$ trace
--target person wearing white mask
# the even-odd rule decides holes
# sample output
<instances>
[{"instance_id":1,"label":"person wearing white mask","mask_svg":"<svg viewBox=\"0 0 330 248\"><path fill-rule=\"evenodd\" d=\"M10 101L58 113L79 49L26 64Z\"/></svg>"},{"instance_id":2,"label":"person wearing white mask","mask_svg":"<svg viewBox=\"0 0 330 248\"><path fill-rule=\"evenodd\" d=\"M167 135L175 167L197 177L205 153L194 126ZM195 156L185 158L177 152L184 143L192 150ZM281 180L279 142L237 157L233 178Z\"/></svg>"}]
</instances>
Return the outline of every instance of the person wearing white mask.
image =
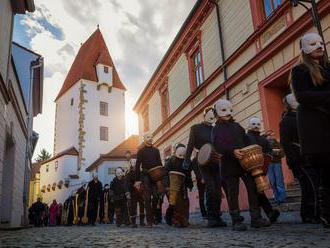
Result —
<instances>
[{"instance_id":1,"label":"person wearing white mask","mask_svg":"<svg viewBox=\"0 0 330 248\"><path fill-rule=\"evenodd\" d=\"M258 117L253 117L249 119L248 124L248 129L247 134L249 138L250 142L251 145L256 144L262 147L262 151L266 157L268 155L271 159L272 154L272 149L269 143L265 137L261 135L260 136L261 128L261 119ZM269 200L265 194L264 192L258 192L258 197L259 203L262 208L269 219L272 223L276 222L280 214L278 210L273 208ZM269 165L267 165L265 170L267 170Z\"/></svg>"},{"instance_id":2,"label":"person wearing white mask","mask_svg":"<svg viewBox=\"0 0 330 248\"><path fill-rule=\"evenodd\" d=\"M113 195L114 206L115 208L116 223L117 227L120 227L123 223L127 226L130 224L129 219L128 201L132 200L131 199L131 198L127 182L124 177L125 173L122 167L118 167L115 171L115 178L111 181L110 185L110 189Z\"/></svg>"},{"instance_id":3,"label":"person wearing white mask","mask_svg":"<svg viewBox=\"0 0 330 248\"><path fill-rule=\"evenodd\" d=\"M287 165L292 172L294 176L298 181L301 189L301 200L300 215L303 223L316 224L320 223L320 217L318 199L317 190L319 183L319 177L314 167L310 166L305 166L306 161L300 152L300 145L297 126L297 109L299 105L293 93L290 93L284 97L283 101L286 109L282 116L282 119L280 123L280 141L285 153Z\"/></svg>"},{"instance_id":4,"label":"person wearing white mask","mask_svg":"<svg viewBox=\"0 0 330 248\"><path fill-rule=\"evenodd\" d=\"M305 157L308 164L315 168L320 176L320 186L318 191L320 208L320 217L325 228L330 228L330 156L330 87L330 67L326 56L323 42L321 37L315 33L307 33L300 39L301 49L301 53L298 64L292 68L290 78L291 87L299 105L297 109L298 131L301 153Z\"/></svg>"},{"instance_id":5,"label":"person wearing white mask","mask_svg":"<svg viewBox=\"0 0 330 248\"><path fill-rule=\"evenodd\" d=\"M158 166L162 166L162 163L160 155L159 149L153 146L153 137L151 133L147 132L143 138L143 146L138 150L137 154L137 158L135 168L135 177L136 175L134 186L139 191L143 183L143 191L145 202L146 217L147 223L147 227L152 227L152 225L157 223L155 216L157 205L152 203L159 202L159 195L157 194L157 190L156 185L151 179L147 172L151 169Z\"/></svg>"},{"instance_id":6,"label":"person wearing white mask","mask_svg":"<svg viewBox=\"0 0 330 248\"><path fill-rule=\"evenodd\" d=\"M189 139L183 167L186 169L192 169L196 176L197 185L199 196L199 203L202 216L207 218L207 227L223 227L227 224L221 219L221 188L218 186L222 184L221 182L219 165L217 164L205 167L199 166L197 160L198 152L191 163L191 157L193 150L199 151L204 144L211 143L211 134L216 119L214 110L212 106L210 106L204 109L203 118L203 122L193 125L190 130ZM206 191L206 209L205 206L205 189ZM226 187L224 187L224 188L226 192Z\"/></svg>"},{"instance_id":7,"label":"person wearing white mask","mask_svg":"<svg viewBox=\"0 0 330 248\"><path fill-rule=\"evenodd\" d=\"M170 204L166 212L165 220L168 225L172 225L176 227L187 227L189 224L189 201L187 189L193 189L193 183L191 177L191 171L183 168L183 164L186 152L186 146L178 142L174 147L173 155L166 161L165 167L168 172L177 172L185 174L185 180L180 192L178 194L178 198L175 205ZM169 193L169 199L171 199L171 190Z\"/></svg>"},{"instance_id":8,"label":"person wearing white mask","mask_svg":"<svg viewBox=\"0 0 330 248\"><path fill-rule=\"evenodd\" d=\"M221 174L226 183L228 192L227 197L229 208L229 212L232 219L232 227L234 231L243 231L247 230L247 226L243 223L240 217L240 212L238 196L239 192L239 180L241 179L244 183L248 194L248 198L251 218L251 227L257 228L266 227L270 225L269 221L262 218L261 211L258 200L256 185L251 174L243 169L239 161L243 156L241 149L249 145L250 143L249 139L245 132L244 128L238 123L233 120L233 107L230 101L225 99L221 99L216 102L214 107L217 115L217 121L212 134L212 143L217 152L222 155L221 160Z\"/></svg>"}]
</instances>

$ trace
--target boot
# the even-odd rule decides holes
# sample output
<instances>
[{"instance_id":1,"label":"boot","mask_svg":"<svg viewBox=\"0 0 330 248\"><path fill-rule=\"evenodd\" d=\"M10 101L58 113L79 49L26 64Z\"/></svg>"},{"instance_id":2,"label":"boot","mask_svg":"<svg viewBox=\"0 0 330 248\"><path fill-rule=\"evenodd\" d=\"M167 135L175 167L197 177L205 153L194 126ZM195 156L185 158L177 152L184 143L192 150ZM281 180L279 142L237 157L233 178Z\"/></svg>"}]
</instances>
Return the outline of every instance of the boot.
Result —
<instances>
[{"instance_id":1,"label":"boot","mask_svg":"<svg viewBox=\"0 0 330 248\"><path fill-rule=\"evenodd\" d=\"M245 231L247 230L247 226L243 223L238 221L234 223L233 222L232 230L235 231Z\"/></svg>"},{"instance_id":2,"label":"boot","mask_svg":"<svg viewBox=\"0 0 330 248\"><path fill-rule=\"evenodd\" d=\"M145 226L145 221L144 223L145 216L144 215L140 215L140 226Z\"/></svg>"},{"instance_id":3,"label":"boot","mask_svg":"<svg viewBox=\"0 0 330 248\"><path fill-rule=\"evenodd\" d=\"M169 206L167 210L165 215L165 219L166 223L170 226L172 225L172 220L174 212L174 207L170 205Z\"/></svg>"},{"instance_id":4,"label":"boot","mask_svg":"<svg viewBox=\"0 0 330 248\"><path fill-rule=\"evenodd\" d=\"M237 231L245 231L247 230L247 226L241 221L242 219L240 215L240 211L238 210L231 210L230 213L232 220L232 230Z\"/></svg>"},{"instance_id":5,"label":"boot","mask_svg":"<svg viewBox=\"0 0 330 248\"><path fill-rule=\"evenodd\" d=\"M271 222L263 218L259 218L257 219L252 219L251 222L251 227L256 228L269 227L271 224Z\"/></svg>"},{"instance_id":6,"label":"boot","mask_svg":"<svg viewBox=\"0 0 330 248\"><path fill-rule=\"evenodd\" d=\"M269 213L267 215L271 223L275 223L280 215L280 212L276 209L274 209Z\"/></svg>"}]
</instances>

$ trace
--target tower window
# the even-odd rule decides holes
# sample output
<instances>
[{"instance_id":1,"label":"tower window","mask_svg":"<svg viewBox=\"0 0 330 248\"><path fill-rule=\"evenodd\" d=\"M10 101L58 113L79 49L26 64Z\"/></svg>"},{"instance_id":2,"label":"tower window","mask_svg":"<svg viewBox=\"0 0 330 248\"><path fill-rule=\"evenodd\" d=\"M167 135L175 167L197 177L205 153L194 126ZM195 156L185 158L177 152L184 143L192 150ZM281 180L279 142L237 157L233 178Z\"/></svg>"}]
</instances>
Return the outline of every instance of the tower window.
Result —
<instances>
[{"instance_id":1,"label":"tower window","mask_svg":"<svg viewBox=\"0 0 330 248\"><path fill-rule=\"evenodd\" d=\"M108 73L109 72L109 68L106 66L104 66L104 73Z\"/></svg>"},{"instance_id":2,"label":"tower window","mask_svg":"<svg viewBox=\"0 0 330 248\"><path fill-rule=\"evenodd\" d=\"M107 116L108 116L108 103L104 102L100 102L100 115Z\"/></svg>"},{"instance_id":3,"label":"tower window","mask_svg":"<svg viewBox=\"0 0 330 248\"><path fill-rule=\"evenodd\" d=\"M72 107L74 103L74 99L72 97L71 100L70 104Z\"/></svg>"},{"instance_id":4,"label":"tower window","mask_svg":"<svg viewBox=\"0 0 330 248\"><path fill-rule=\"evenodd\" d=\"M108 141L108 127L101 126L100 129L100 140L104 141Z\"/></svg>"}]
</instances>

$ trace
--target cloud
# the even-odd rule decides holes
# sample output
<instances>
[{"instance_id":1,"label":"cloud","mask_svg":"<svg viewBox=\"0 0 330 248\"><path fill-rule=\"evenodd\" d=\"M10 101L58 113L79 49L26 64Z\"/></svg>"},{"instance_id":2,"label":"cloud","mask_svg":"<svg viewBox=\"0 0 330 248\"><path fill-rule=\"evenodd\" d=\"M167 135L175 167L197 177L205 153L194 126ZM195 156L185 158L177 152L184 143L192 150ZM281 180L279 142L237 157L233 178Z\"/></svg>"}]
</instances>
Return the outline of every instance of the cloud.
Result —
<instances>
[{"instance_id":1,"label":"cloud","mask_svg":"<svg viewBox=\"0 0 330 248\"><path fill-rule=\"evenodd\" d=\"M39 148L53 147L53 131L48 126L53 125L55 116L55 106L53 102L76 55L82 43L94 32L98 23L104 37L119 74L127 89L126 98L126 114L128 122L128 134L137 133L137 118L131 109L159 63L194 4L197 0L164 0L160 1L150 0L127 0L123 1L115 0L82 0L76 1L70 0L34 0L37 9L34 13L27 15L21 23L30 37L30 47L44 56L45 60L45 78L43 115L36 118L34 122L34 128L40 134L39 143L35 153L39 153Z\"/></svg>"}]
</instances>

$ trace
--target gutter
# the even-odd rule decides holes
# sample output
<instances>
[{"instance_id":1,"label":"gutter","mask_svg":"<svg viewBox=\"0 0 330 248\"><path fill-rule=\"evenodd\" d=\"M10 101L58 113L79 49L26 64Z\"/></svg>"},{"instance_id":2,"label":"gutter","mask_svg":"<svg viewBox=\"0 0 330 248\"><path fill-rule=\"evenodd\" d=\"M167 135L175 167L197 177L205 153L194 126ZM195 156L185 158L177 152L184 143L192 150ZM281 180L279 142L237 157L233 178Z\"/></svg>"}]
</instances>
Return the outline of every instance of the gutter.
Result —
<instances>
[{"instance_id":1,"label":"gutter","mask_svg":"<svg viewBox=\"0 0 330 248\"><path fill-rule=\"evenodd\" d=\"M220 17L219 5L218 0L210 0L216 7L217 20L219 33L220 46L221 52L221 57L223 66L224 78L224 84L226 99L229 100L229 91L226 85L226 81L228 80L228 75L227 64L225 63L225 59L223 37L222 30L221 26Z\"/></svg>"}]
</instances>

